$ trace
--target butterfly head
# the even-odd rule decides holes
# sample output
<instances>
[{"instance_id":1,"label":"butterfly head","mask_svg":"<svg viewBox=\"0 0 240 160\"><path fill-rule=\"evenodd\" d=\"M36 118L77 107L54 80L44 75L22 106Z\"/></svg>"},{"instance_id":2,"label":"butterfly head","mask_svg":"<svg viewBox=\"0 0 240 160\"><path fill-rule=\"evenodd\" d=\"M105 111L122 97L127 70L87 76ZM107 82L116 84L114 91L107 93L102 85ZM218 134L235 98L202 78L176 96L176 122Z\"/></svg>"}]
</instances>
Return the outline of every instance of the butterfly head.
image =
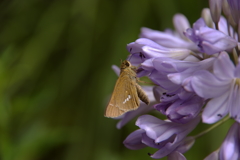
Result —
<instances>
[{"instance_id":1,"label":"butterfly head","mask_svg":"<svg viewBox=\"0 0 240 160\"><path fill-rule=\"evenodd\" d=\"M129 61L125 60L124 60L121 65L121 69L125 69L126 68L131 67L131 63Z\"/></svg>"}]
</instances>

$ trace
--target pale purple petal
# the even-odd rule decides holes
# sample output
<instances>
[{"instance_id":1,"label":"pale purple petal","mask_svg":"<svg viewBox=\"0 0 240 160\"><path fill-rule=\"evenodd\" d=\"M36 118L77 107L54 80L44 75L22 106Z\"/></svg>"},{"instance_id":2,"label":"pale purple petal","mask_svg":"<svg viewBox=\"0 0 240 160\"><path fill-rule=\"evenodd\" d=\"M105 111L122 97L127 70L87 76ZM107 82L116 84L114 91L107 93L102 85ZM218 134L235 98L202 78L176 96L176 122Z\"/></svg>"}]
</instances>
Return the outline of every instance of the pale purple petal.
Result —
<instances>
[{"instance_id":1,"label":"pale purple petal","mask_svg":"<svg viewBox=\"0 0 240 160\"><path fill-rule=\"evenodd\" d=\"M220 160L239 160L240 156L240 151L239 153L240 147L239 134L240 128L238 123L236 121L231 127L222 145L221 146L219 153L219 156Z\"/></svg>"},{"instance_id":2,"label":"pale purple petal","mask_svg":"<svg viewBox=\"0 0 240 160\"><path fill-rule=\"evenodd\" d=\"M176 73L177 71L175 67L175 63L181 60L176 60L171 58L161 57L157 57L159 58L155 58L152 62L155 69L163 73ZM172 62L174 63L171 63Z\"/></svg>"},{"instance_id":3,"label":"pale purple petal","mask_svg":"<svg viewBox=\"0 0 240 160\"><path fill-rule=\"evenodd\" d=\"M191 83L191 86L194 90L196 94L203 98L212 98L220 96L225 93L230 89L230 88L229 84L232 82L228 81L221 81L214 76L214 75L207 71L203 70L202 70L194 73L194 76L191 77L191 81L188 83ZM187 89L186 87L185 89Z\"/></svg>"},{"instance_id":4,"label":"pale purple petal","mask_svg":"<svg viewBox=\"0 0 240 160\"><path fill-rule=\"evenodd\" d=\"M154 108L160 112L165 115L167 115L166 112L169 107L173 104L176 103L174 102L180 98L175 94L172 95L165 92L166 93L163 93L160 97L160 99L161 103L154 105Z\"/></svg>"},{"instance_id":5,"label":"pale purple petal","mask_svg":"<svg viewBox=\"0 0 240 160\"><path fill-rule=\"evenodd\" d=\"M118 122L117 127L119 129L120 129L130 121L134 118L140 115L145 114L151 111L152 110L153 110L155 109L151 106L154 104L150 104L149 106L143 103L141 103L139 107L138 108L138 109L131 111L128 112L124 114L120 121Z\"/></svg>"},{"instance_id":6,"label":"pale purple petal","mask_svg":"<svg viewBox=\"0 0 240 160\"><path fill-rule=\"evenodd\" d=\"M194 92L194 89L191 84L192 76L191 76L187 78L182 82L182 84L183 88L187 91L190 92Z\"/></svg>"},{"instance_id":7,"label":"pale purple petal","mask_svg":"<svg viewBox=\"0 0 240 160\"><path fill-rule=\"evenodd\" d=\"M224 15L226 15L226 17L229 17L231 15L230 11L231 13L229 5L227 0L223 0L223 2L222 6L223 8L222 7L223 11Z\"/></svg>"},{"instance_id":8,"label":"pale purple petal","mask_svg":"<svg viewBox=\"0 0 240 160\"><path fill-rule=\"evenodd\" d=\"M170 73L168 76L169 80L176 84L181 85L186 78L192 75L192 74L198 70L204 69L211 69L213 64L213 60L214 62L215 58L209 58L199 62L178 61L175 60L175 61L167 59L160 58L156 58L153 62L154 67L158 70L165 73Z\"/></svg>"},{"instance_id":9,"label":"pale purple petal","mask_svg":"<svg viewBox=\"0 0 240 160\"><path fill-rule=\"evenodd\" d=\"M174 151L177 146L178 145L173 145L167 144L166 146L160 149L150 156L155 159L159 159L164 157L168 155Z\"/></svg>"},{"instance_id":10,"label":"pale purple petal","mask_svg":"<svg viewBox=\"0 0 240 160\"><path fill-rule=\"evenodd\" d=\"M184 153L188 151L194 144L195 142L195 138L193 137L186 137L177 148L176 151L181 152L179 153Z\"/></svg>"},{"instance_id":11,"label":"pale purple petal","mask_svg":"<svg viewBox=\"0 0 240 160\"><path fill-rule=\"evenodd\" d=\"M151 58L146 60L142 63L141 64L141 68L148 71L153 71L151 70L155 69L152 62L154 59L155 58Z\"/></svg>"},{"instance_id":12,"label":"pale purple petal","mask_svg":"<svg viewBox=\"0 0 240 160\"><path fill-rule=\"evenodd\" d=\"M181 91L180 90L178 94L177 94L179 98L179 99L184 100L188 100L191 96L192 98L193 93L189 92L182 88Z\"/></svg>"},{"instance_id":13,"label":"pale purple petal","mask_svg":"<svg viewBox=\"0 0 240 160\"><path fill-rule=\"evenodd\" d=\"M112 65L112 68L115 73L119 76L120 74L120 68L118 66L114 65Z\"/></svg>"},{"instance_id":14,"label":"pale purple petal","mask_svg":"<svg viewBox=\"0 0 240 160\"><path fill-rule=\"evenodd\" d=\"M130 53L134 54L132 53L141 52L142 50L142 46L147 46L160 49L162 48L160 45L153 41L149 39L145 38L140 38L138 39L134 42L131 43L127 45L127 49Z\"/></svg>"},{"instance_id":15,"label":"pale purple petal","mask_svg":"<svg viewBox=\"0 0 240 160\"><path fill-rule=\"evenodd\" d=\"M186 41L182 39L181 38L167 32L162 32L154 30L147 28L142 28L140 37L145 38L146 38L150 39L159 44L165 47L172 48L183 48L193 50L197 50L197 48L195 44L191 42Z\"/></svg>"},{"instance_id":16,"label":"pale purple petal","mask_svg":"<svg viewBox=\"0 0 240 160\"><path fill-rule=\"evenodd\" d=\"M176 30L181 37L182 39L186 39L185 35L183 33L186 29L190 28L190 26L189 22L186 17L182 14L175 14L173 18L173 23Z\"/></svg>"},{"instance_id":17,"label":"pale purple petal","mask_svg":"<svg viewBox=\"0 0 240 160\"><path fill-rule=\"evenodd\" d=\"M169 80L166 74L162 74L162 73L155 70L149 75L149 77L153 83L154 83L160 86L164 89L169 90L167 91L172 92L176 91L180 88L182 87L180 86L175 84Z\"/></svg>"},{"instance_id":18,"label":"pale purple petal","mask_svg":"<svg viewBox=\"0 0 240 160\"><path fill-rule=\"evenodd\" d=\"M192 73L187 72L184 72L180 73L168 74L167 76L169 80L178 85L181 85L186 78L191 76Z\"/></svg>"},{"instance_id":19,"label":"pale purple petal","mask_svg":"<svg viewBox=\"0 0 240 160\"><path fill-rule=\"evenodd\" d=\"M189 100L183 101L184 100L179 100L175 102L166 110L166 114L169 119L174 122L179 123L186 123L190 121L196 117L201 110L201 109L203 105L203 99L197 96L192 96Z\"/></svg>"},{"instance_id":20,"label":"pale purple petal","mask_svg":"<svg viewBox=\"0 0 240 160\"><path fill-rule=\"evenodd\" d=\"M142 46L143 51L147 57L170 57L176 59L183 59L190 55L191 51L192 50L184 49L177 49L161 47L162 48L156 48L148 46L144 46L143 48Z\"/></svg>"},{"instance_id":21,"label":"pale purple petal","mask_svg":"<svg viewBox=\"0 0 240 160\"><path fill-rule=\"evenodd\" d=\"M127 60L128 60L133 64L131 65L137 66L145 60L149 58L150 57L146 57L148 56L144 54L142 48L143 46L147 46L160 49L163 48L160 45L151 40L145 38L141 38L139 39L138 39L134 42L131 43L127 45L127 50L131 53L128 58Z\"/></svg>"},{"instance_id":22,"label":"pale purple petal","mask_svg":"<svg viewBox=\"0 0 240 160\"><path fill-rule=\"evenodd\" d=\"M204 159L205 160L219 160L219 150L217 150L213 152Z\"/></svg>"},{"instance_id":23,"label":"pale purple petal","mask_svg":"<svg viewBox=\"0 0 240 160\"><path fill-rule=\"evenodd\" d=\"M159 149L163 148L166 144L170 142L171 143L173 142L176 136L177 135L173 135L168 139L159 143L156 143L154 140L154 139L149 138L146 133L143 133L142 136L142 143L150 147Z\"/></svg>"},{"instance_id":24,"label":"pale purple petal","mask_svg":"<svg viewBox=\"0 0 240 160\"><path fill-rule=\"evenodd\" d=\"M176 142L177 143L168 143L163 147L156 152L150 157L158 159L166 156L169 155L175 151L182 153L181 151L185 152L186 151L189 149L190 149L194 142L194 140L190 140L193 138L189 137L185 138L184 140Z\"/></svg>"},{"instance_id":25,"label":"pale purple petal","mask_svg":"<svg viewBox=\"0 0 240 160\"><path fill-rule=\"evenodd\" d=\"M166 90L159 86L154 86L153 89L153 93L156 101L159 102L161 101L161 96L164 94L162 93L166 93Z\"/></svg>"},{"instance_id":26,"label":"pale purple petal","mask_svg":"<svg viewBox=\"0 0 240 160\"><path fill-rule=\"evenodd\" d=\"M149 76L151 72L152 71L149 71L142 68L144 67L140 66L137 70L137 77Z\"/></svg>"},{"instance_id":27,"label":"pale purple petal","mask_svg":"<svg viewBox=\"0 0 240 160\"><path fill-rule=\"evenodd\" d=\"M237 34L236 34L231 26L230 25L228 30L228 27L227 20L222 16L221 15L220 20L218 24L219 30L223 32L223 33L232 37L235 39L237 39ZM229 33L229 29L230 31L230 36Z\"/></svg>"},{"instance_id":28,"label":"pale purple petal","mask_svg":"<svg viewBox=\"0 0 240 160\"><path fill-rule=\"evenodd\" d=\"M177 135L175 141L177 142L183 139L188 133L194 129L199 122L200 118L198 117L189 122L185 124L181 124L170 122L163 121L157 118L150 115L142 115L144 116L140 116L135 124L146 131L147 136L155 140L156 143L160 143L162 141L169 139L171 136L176 134Z\"/></svg>"},{"instance_id":29,"label":"pale purple petal","mask_svg":"<svg viewBox=\"0 0 240 160\"><path fill-rule=\"evenodd\" d=\"M209 101L204 109L203 113L202 114L202 118L204 123L206 123L211 124L216 122L223 118L225 116L226 116L229 110L228 103L227 104L228 100L229 92L227 92L218 97L214 98Z\"/></svg>"},{"instance_id":30,"label":"pale purple petal","mask_svg":"<svg viewBox=\"0 0 240 160\"><path fill-rule=\"evenodd\" d=\"M222 6L222 0L209 0L209 5L211 13L211 16L213 20L213 22L217 23L219 20L221 14Z\"/></svg>"},{"instance_id":31,"label":"pale purple petal","mask_svg":"<svg viewBox=\"0 0 240 160\"><path fill-rule=\"evenodd\" d=\"M206 27L207 26L205 22L202 18L198 19L193 25L193 29L196 30L200 30L202 27Z\"/></svg>"},{"instance_id":32,"label":"pale purple petal","mask_svg":"<svg viewBox=\"0 0 240 160\"><path fill-rule=\"evenodd\" d=\"M218 57L216 61L214 63L213 67L214 71L213 71L215 76L220 79L223 80L230 80L234 78L234 68L235 68L230 58L226 52L221 52L221 53Z\"/></svg>"},{"instance_id":33,"label":"pale purple petal","mask_svg":"<svg viewBox=\"0 0 240 160\"><path fill-rule=\"evenodd\" d=\"M183 154L177 151L176 151L172 152L172 153L168 155L168 160L187 160Z\"/></svg>"},{"instance_id":34,"label":"pale purple petal","mask_svg":"<svg viewBox=\"0 0 240 160\"><path fill-rule=\"evenodd\" d=\"M240 78L240 61L234 70L234 77L239 78Z\"/></svg>"},{"instance_id":35,"label":"pale purple petal","mask_svg":"<svg viewBox=\"0 0 240 160\"><path fill-rule=\"evenodd\" d=\"M135 150L141 149L145 147L146 147L146 145L142 143L142 134L146 132L143 129L139 129L133 132L125 139L123 143L125 146L126 147L130 149Z\"/></svg>"},{"instance_id":36,"label":"pale purple petal","mask_svg":"<svg viewBox=\"0 0 240 160\"><path fill-rule=\"evenodd\" d=\"M207 27L203 19L201 18L196 22L194 23L193 28L194 29L189 28L184 34L190 39L198 46L200 51L207 54L211 55L216 53L234 48L237 44L237 41L226 34L220 31Z\"/></svg>"},{"instance_id":37,"label":"pale purple petal","mask_svg":"<svg viewBox=\"0 0 240 160\"><path fill-rule=\"evenodd\" d=\"M234 85L234 84L233 82L230 92L231 93L229 99L229 103L228 101L230 108L230 116L236 120L236 121L240 122L240 90L239 85Z\"/></svg>"},{"instance_id":38,"label":"pale purple petal","mask_svg":"<svg viewBox=\"0 0 240 160\"><path fill-rule=\"evenodd\" d=\"M240 17L240 4L239 0L228 0L228 3L231 9L230 8L231 14L236 24L238 24Z\"/></svg>"},{"instance_id":39,"label":"pale purple petal","mask_svg":"<svg viewBox=\"0 0 240 160\"><path fill-rule=\"evenodd\" d=\"M171 131L170 132L169 128L179 125L177 124L172 124L174 123L164 121L157 118L153 116L149 115L141 115L136 122L136 125L142 129L144 129L146 132L147 136L151 138L151 139L155 139L159 137L161 134L162 138L158 142L165 140L169 138L174 134L175 134L173 130L172 133L173 134L166 134L166 132L170 133ZM160 129L156 130L156 127Z\"/></svg>"},{"instance_id":40,"label":"pale purple petal","mask_svg":"<svg viewBox=\"0 0 240 160\"><path fill-rule=\"evenodd\" d=\"M234 48L237 44L237 41L229 36L225 34L220 31L210 28L206 27L199 29L199 33L198 35L201 40L200 44L199 42L200 49L201 51L210 55L216 53L226 50Z\"/></svg>"},{"instance_id":41,"label":"pale purple petal","mask_svg":"<svg viewBox=\"0 0 240 160\"><path fill-rule=\"evenodd\" d=\"M206 25L203 19L201 17L200 19L196 21L193 25L193 28L189 28L185 31L187 32L184 32L184 35L194 42L195 43L197 44L195 45L199 45L200 41L199 36L198 38L195 34L195 29L196 31L203 27L206 27Z\"/></svg>"}]
</instances>

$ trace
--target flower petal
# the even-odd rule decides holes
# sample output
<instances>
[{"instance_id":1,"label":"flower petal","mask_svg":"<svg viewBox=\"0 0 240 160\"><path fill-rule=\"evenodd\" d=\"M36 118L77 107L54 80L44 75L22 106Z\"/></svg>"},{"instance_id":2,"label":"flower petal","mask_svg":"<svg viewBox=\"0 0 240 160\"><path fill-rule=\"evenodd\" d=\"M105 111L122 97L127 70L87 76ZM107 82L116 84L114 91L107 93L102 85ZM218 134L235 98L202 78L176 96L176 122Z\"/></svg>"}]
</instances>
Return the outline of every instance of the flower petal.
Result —
<instances>
[{"instance_id":1,"label":"flower petal","mask_svg":"<svg viewBox=\"0 0 240 160\"><path fill-rule=\"evenodd\" d=\"M195 138L193 137L186 137L177 148L176 151L181 152L179 153L184 153L188 151L194 144L195 142Z\"/></svg>"},{"instance_id":2,"label":"flower petal","mask_svg":"<svg viewBox=\"0 0 240 160\"><path fill-rule=\"evenodd\" d=\"M222 7L222 0L209 0L209 4L211 13L211 16L214 22L217 23L218 23L218 22L220 18Z\"/></svg>"},{"instance_id":3,"label":"flower petal","mask_svg":"<svg viewBox=\"0 0 240 160\"><path fill-rule=\"evenodd\" d=\"M168 160L187 160L183 154L177 151L176 151L172 152L172 153L168 155Z\"/></svg>"},{"instance_id":4,"label":"flower petal","mask_svg":"<svg viewBox=\"0 0 240 160\"><path fill-rule=\"evenodd\" d=\"M205 53L211 55L216 53L234 48L237 44L237 41L226 34L218 30L211 28L210 28L207 26L202 18L201 18L195 22L193 26L193 29L189 28L185 33L186 36L190 39L198 46L200 51L203 53Z\"/></svg>"},{"instance_id":5,"label":"flower petal","mask_svg":"<svg viewBox=\"0 0 240 160\"><path fill-rule=\"evenodd\" d=\"M203 113L202 114L202 118L204 123L206 123L211 124L216 122L223 118L225 116L226 116L229 110L228 104L228 100L229 92L226 92L226 93L218 97L214 98L209 101L204 109Z\"/></svg>"},{"instance_id":6,"label":"flower petal","mask_svg":"<svg viewBox=\"0 0 240 160\"><path fill-rule=\"evenodd\" d=\"M148 137L152 138L150 139L155 139L159 137L161 135L166 135L162 137L162 140L165 140L171 137L172 134L165 134L165 132L167 132L169 128L174 126L175 125L170 122L167 122L159 119L153 116L149 115L141 115L136 122L136 125L140 128L145 130ZM156 130L156 126L157 128L161 128L160 130Z\"/></svg>"},{"instance_id":7,"label":"flower petal","mask_svg":"<svg viewBox=\"0 0 240 160\"><path fill-rule=\"evenodd\" d=\"M221 52L221 53L218 57L216 61L214 63L213 67L214 71L213 71L215 76L220 79L223 80L232 80L230 79L234 78L234 70L235 68L229 56L226 52Z\"/></svg>"},{"instance_id":8,"label":"flower petal","mask_svg":"<svg viewBox=\"0 0 240 160\"><path fill-rule=\"evenodd\" d=\"M230 85L231 81L221 81L214 76L214 75L207 71L203 70L202 70L194 73L194 76L191 77L191 87L194 89L195 93L199 95L199 96L207 99L208 98L212 98L220 96L226 92L230 87Z\"/></svg>"},{"instance_id":9,"label":"flower petal","mask_svg":"<svg viewBox=\"0 0 240 160\"><path fill-rule=\"evenodd\" d=\"M179 123L186 123L190 121L196 117L200 111L203 105L203 99L197 96L191 96L191 98L187 100L179 100L175 102L166 110L166 114L169 119L174 122Z\"/></svg>"},{"instance_id":10,"label":"flower petal","mask_svg":"<svg viewBox=\"0 0 240 160\"><path fill-rule=\"evenodd\" d=\"M191 27L190 26L189 22L186 17L182 14L175 14L173 18L173 20L174 26L178 33L181 37L183 39L187 40L186 36L182 33L187 29Z\"/></svg>"},{"instance_id":11,"label":"flower petal","mask_svg":"<svg viewBox=\"0 0 240 160\"><path fill-rule=\"evenodd\" d=\"M194 43L186 41L177 36L173 34L169 34L168 32L162 32L158 31L143 27L141 30L141 34L140 37L145 38L146 38L150 39L159 44L165 47L172 48L183 48L193 50L197 50L197 46Z\"/></svg>"},{"instance_id":12,"label":"flower petal","mask_svg":"<svg viewBox=\"0 0 240 160\"><path fill-rule=\"evenodd\" d=\"M170 57L176 59L183 59L190 55L191 51L187 49L177 49L161 47L162 48L157 47L159 48L154 48L149 46L145 46L142 48L147 57Z\"/></svg>"},{"instance_id":13,"label":"flower petal","mask_svg":"<svg viewBox=\"0 0 240 160\"><path fill-rule=\"evenodd\" d=\"M240 122L240 108L239 110L240 102L240 89L239 85L234 85L234 84L233 82L230 92L231 93L230 95L228 103L229 103L230 111L230 116L236 120L236 121Z\"/></svg>"},{"instance_id":14,"label":"flower petal","mask_svg":"<svg viewBox=\"0 0 240 160\"><path fill-rule=\"evenodd\" d=\"M180 88L182 87L179 85L177 85L172 82L168 79L167 75L163 74L162 73L157 71L158 70L154 70L149 76L150 79L156 84L160 86L164 89L168 90L169 92L173 92L179 89Z\"/></svg>"},{"instance_id":15,"label":"flower petal","mask_svg":"<svg viewBox=\"0 0 240 160\"><path fill-rule=\"evenodd\" d=\"M239 78L240 78L240 60L234 71L234 77Z\"/></svg>"},{"instance_id":16,"label":"flower petal","mask_svg":"<svg viewBox=\"0 0 240 160\"><path fill-rule=\"evenodd\" d=\"M240 156L240 151L239 153L240 147L239 134L240 128L238 123L236 121L231 127L229 130L227 135L222 145L221 146L219 153L219 158L223 160L239 160Z\"/></svg>"},{"instance_id":17,"label":"flower petal","mask_svg":"<svg viewBox=\"0 0 240 160\"><path fill-rule=\"evenodd\" d=\"M219 153L219 150L217 150L213 152L204 159L205 160L219 160L219 155L218 157Z\"/></svg>"},{"instance_id":18,"label":"flower petal","mask_svg":"<svg viewBox=\"0 0 240 160\"><path fill-rule=\"evenodd\" d=\"M143 129L139 129L133 132L125 139L123 143L125 146L126 147L130 149L135 150L141 149L145 147L146 147L146 145L142 143L142 134L146 132Z\"/></svg>"},{"instance_id":19,"label":"flower petal","mask_svg":"<svg viewBox=\"0 0 240 160\"><path fill-rule=\"evenodd\" d=\"M112 65L112 68L115 73L119 76L120 74L120 68L118 66L114 65Z\"/></svg>"}]
</instances>

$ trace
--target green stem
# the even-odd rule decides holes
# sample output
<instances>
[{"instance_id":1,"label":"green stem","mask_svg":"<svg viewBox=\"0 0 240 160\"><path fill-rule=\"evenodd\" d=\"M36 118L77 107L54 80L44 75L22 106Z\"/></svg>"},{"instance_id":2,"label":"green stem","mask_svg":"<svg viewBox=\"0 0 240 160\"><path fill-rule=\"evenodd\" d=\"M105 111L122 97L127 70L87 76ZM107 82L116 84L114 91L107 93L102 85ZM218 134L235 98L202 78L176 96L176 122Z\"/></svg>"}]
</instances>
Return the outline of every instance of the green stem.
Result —
<instances>
[{"instance_id":1,"label":"green stem","mask_svg":"<svg viewBox=\"0 0 240 160\"><path fill-rule=\"evenodd\" d=\"M225 118L217 123L216 123L209 128L202 132L192 137L196 138L195 139L200 137L207 133L213 129L220 125L226 121L230 119L230 117L225 117Z\"/></svg>"}]
</instances>

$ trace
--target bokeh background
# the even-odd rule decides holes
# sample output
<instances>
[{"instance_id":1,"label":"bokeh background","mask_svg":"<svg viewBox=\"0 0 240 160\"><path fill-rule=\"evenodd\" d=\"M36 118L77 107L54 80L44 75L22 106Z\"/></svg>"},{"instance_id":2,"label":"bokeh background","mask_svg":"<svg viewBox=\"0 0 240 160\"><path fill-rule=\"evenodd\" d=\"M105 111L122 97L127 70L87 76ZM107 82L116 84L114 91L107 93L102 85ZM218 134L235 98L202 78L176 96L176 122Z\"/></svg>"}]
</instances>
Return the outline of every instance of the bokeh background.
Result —
<instances>
[{"instance_id":1,"label":"bokeh background","mask_svg":"<svg viewBox=\"0 0 240 160\"><path fill-rule=\"evenodd\" d=\"M175 13L183 13L189 20L191 24L199 18L202 8L208 7L208 1L197 0L90 0L1 0L0 5L0 160L7 160L134 160L151 160L147 153L152 153L156 150L150 148L134 151L125 148L122 143L126 136L137 128L134 124L134 120L120 130L116 128L117 120L106 118L103 115L109 96L113 89L117 77L111 69L112 64L120 65L120 60L127 58L126 44L136 40L142 26L160 30L167 28L173 28L172 18ZM188 159L195 160L202 159L217 148L221 143L227 131L223 126L216 129L198 140L192 149L186 155ZM201 125L199 131L209 126Z\"/></svg>"}]
</instances>

